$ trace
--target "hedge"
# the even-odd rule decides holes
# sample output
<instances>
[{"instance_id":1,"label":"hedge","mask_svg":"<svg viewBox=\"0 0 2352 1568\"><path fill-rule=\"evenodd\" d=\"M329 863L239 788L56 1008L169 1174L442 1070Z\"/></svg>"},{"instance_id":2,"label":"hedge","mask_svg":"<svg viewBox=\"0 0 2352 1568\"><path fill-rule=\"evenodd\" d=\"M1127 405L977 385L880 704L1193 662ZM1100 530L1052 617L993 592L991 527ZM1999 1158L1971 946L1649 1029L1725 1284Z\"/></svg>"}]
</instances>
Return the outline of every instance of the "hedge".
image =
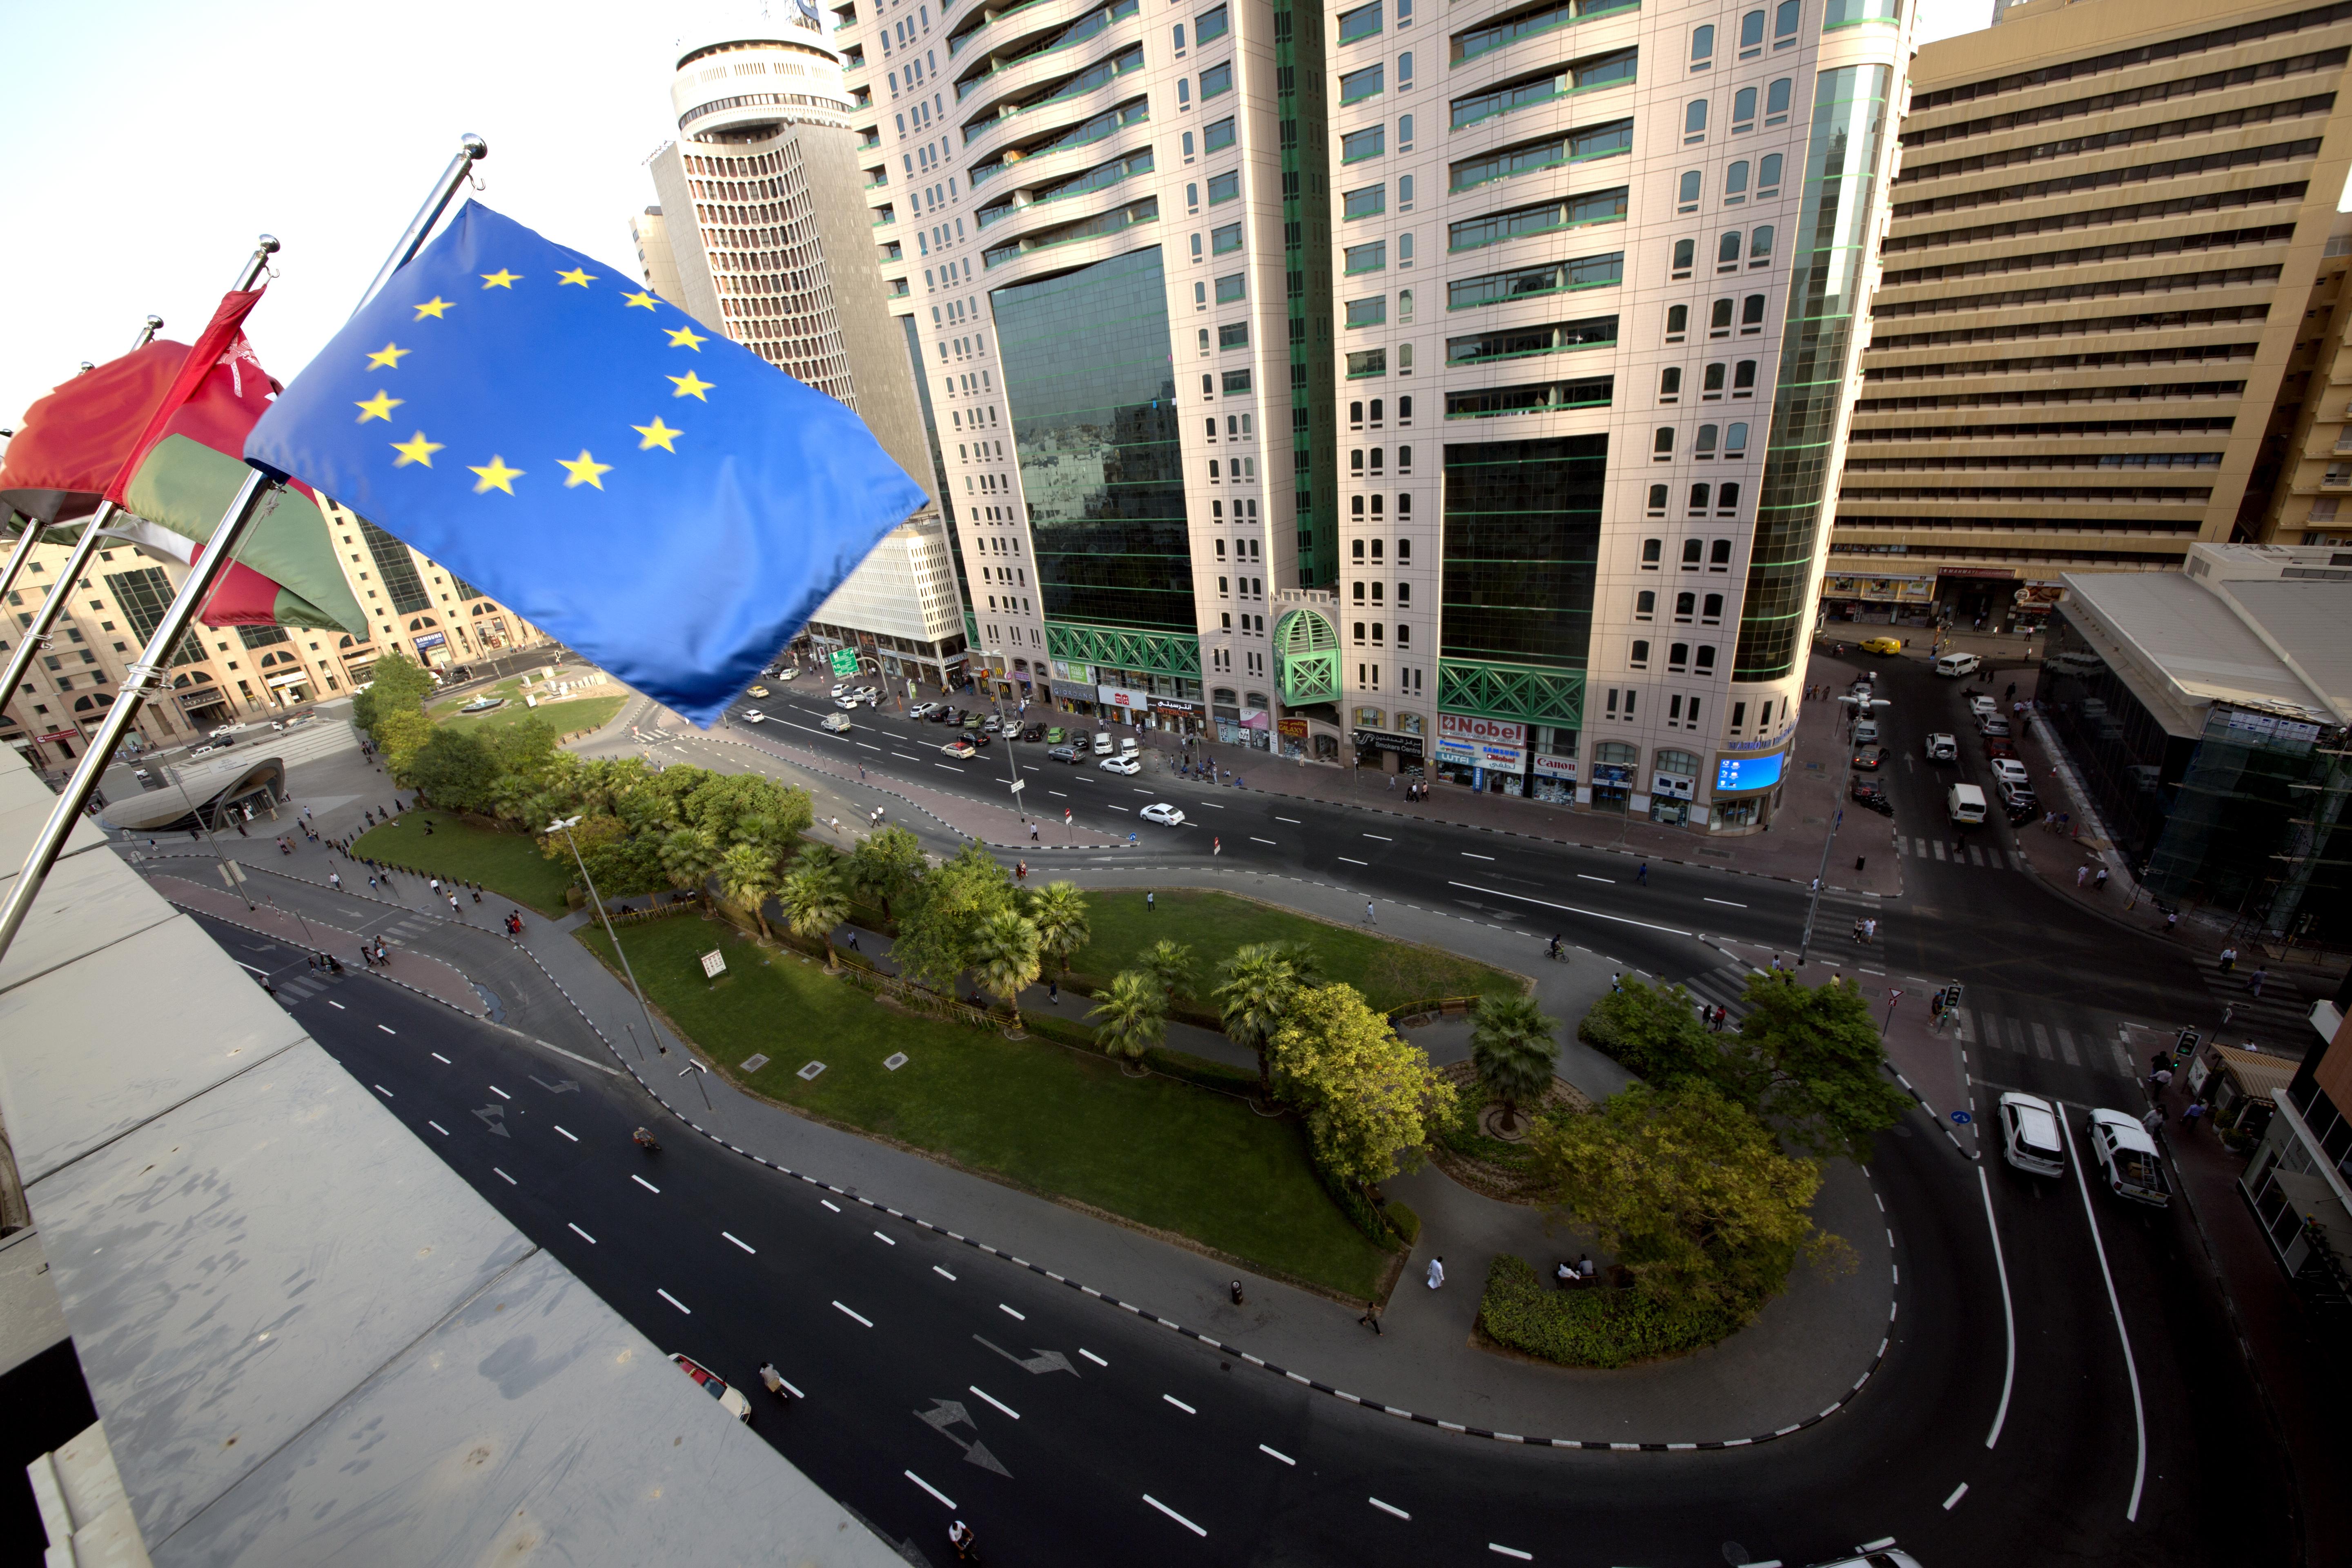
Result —
<instances>
[{"instance_id":1,"label":"hedge","mask_svg":"<svg viewBox=\"0 0 2352 1568\"><path fill-rule=\"evenodd\" d=\"M1391 1200L1381 1211L1387 1226L1408 1249L1417 1241L1422 1224L1416 1212L1401 1200Z\"/></svg>"},{"instance_id":2,"label":"hedge","mask_svg":"<svg viewBox=\"0 0 2352 1568\"><path fill-rule=\"evenodd\" d=\"M1662 1304L1634 1289L1596 1285L1562 1290L1548 1281L1525 1258L1500 1254L1493 1260L1480 1308L1479 1322L1488 1336L1513 1350L1566 1365L1602 1368L1622 1367L1635 1362L1678 1354L1719 1342L1744 1325L1760 1301L1743 1312Z\"/></svg>"}]
</instances>

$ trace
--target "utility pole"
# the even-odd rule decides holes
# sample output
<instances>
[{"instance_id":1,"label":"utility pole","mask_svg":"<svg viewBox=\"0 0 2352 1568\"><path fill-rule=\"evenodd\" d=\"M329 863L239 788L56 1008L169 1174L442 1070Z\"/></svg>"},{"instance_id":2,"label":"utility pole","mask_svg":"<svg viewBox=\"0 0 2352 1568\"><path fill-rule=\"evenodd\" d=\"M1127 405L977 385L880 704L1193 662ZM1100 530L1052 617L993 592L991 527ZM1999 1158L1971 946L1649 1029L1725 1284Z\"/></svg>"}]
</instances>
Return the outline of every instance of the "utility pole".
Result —
<instances>
[{"instance_id":1,"label":"utility pole","mask_svg":"<svg viewBox=\"0 0 2352 1568\"><path fill-rule=\"evenodd\" d=\"M1838 829L1842 824L1843 813L1842 807L1834 812L1824 843L1820 868L1811 888L1804 926L1796 965L1801 969L1806 962L1814 930L1816 913L1825 881L1827 865Z\"/></svg>"}]
</instances>

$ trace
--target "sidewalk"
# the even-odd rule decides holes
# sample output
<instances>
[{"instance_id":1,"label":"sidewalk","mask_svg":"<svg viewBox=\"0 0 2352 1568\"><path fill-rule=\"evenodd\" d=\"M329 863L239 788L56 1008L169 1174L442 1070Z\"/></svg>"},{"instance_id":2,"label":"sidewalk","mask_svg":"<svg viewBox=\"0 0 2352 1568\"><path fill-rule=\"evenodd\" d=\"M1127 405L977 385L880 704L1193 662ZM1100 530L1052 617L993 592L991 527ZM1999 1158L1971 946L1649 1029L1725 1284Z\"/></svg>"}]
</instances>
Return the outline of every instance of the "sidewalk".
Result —
<instances>
[{"instance_id":1,"label":"sidewalk","mask_svg":"<svg viewBox=\"0 0 2352 1568\"><path fill-rule=\"evenodd\" d=\"M250 908L242 897L170 875L149 873L148 881L168 900L188 910L222 919L274 938L305 952L325 952L343 961L352 973L373 972L478 1017L487 1016L486 1004L466 975L448 963L387 944L387 963L373 967L359 956L360 934L266 904Z\"/></svg>"}]
</instances>

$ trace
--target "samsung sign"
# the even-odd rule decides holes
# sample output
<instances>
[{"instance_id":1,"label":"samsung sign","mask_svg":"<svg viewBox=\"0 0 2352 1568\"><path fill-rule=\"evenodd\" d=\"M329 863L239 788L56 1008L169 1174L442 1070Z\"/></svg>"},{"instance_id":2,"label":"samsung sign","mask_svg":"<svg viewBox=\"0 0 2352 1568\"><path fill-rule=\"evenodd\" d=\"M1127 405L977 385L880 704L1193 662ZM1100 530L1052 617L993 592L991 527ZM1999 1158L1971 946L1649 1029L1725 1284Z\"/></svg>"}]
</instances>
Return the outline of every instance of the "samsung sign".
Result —
<instances>
[{"instance_id":1,"label":"samsung sign","mask_svg":"<svg viewBox=\"0 0 2352 1568\"><path fill-rule=\"evenodd\" d=\"M1776 753L1767 757L1719 757L1714 789L1718 794L1762 790L1780 783L1786 753Z\"/></svg>"}]
</instances>

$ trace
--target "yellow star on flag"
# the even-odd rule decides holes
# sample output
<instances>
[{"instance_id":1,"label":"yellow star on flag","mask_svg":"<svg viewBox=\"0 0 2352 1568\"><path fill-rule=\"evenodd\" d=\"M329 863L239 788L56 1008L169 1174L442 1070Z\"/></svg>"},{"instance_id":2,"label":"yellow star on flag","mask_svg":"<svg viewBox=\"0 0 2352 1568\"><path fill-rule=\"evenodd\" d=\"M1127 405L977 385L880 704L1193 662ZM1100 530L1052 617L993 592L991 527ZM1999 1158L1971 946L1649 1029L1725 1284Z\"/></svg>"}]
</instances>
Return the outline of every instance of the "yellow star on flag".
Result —
<instances>
[{"instance_id":1,"label":"yellow star on flag","mask_svg":"<svg viewBox=\"0 0 2352 1568\"><path fill-rule=\"evenodd\" d=\"M695 333L690 327L683 327L667 331L672 346L683 346L698 353L700 343L708 340L704 336Z\"/></svg>"},{"instance_id":2,"label":"yellow star on flag","mask_svg":"<svg viewBox=\"0 0 2352 1568\"><path fill-rule=\"evenodd\" d=\"M392 398L387 392L380 389L372 399L358 402L354 405L362 411L357 422L363 423L371 419L388 419L392 408L401 405L405 400Z\"/></svg>"},{"instance_id":3,"label":"yellow star on flag","mask_svg":"<svg viewBox=\"0 0 2352 1568\"><path fill-rule=\"evenodd\" d=\"M415 319L420 321L429 316L436 320L444 318L446 310L452 307L452 302L442 300L436 295L433 300L418 304L415 308L417 313Z\"/></svg>"},{"instance_id":4,"label":"yellow star on flag","mask_svg":"<svg viewBox=\"0 0 2352 1568\"><path fill-rule=\"evenodd\" d=\"M583 268L576 268L558 274L560 285L577 285L584 288L598 276L587 274Z\"/></svg>"},{"instance_id":5,"label":"yellow star on flag","mask_svg":"<svg viewBox=\"0 0 2352 1568\"><path fill-rule=\"evenodd\" d=\"M644 437L639 450L650 449L656 447L675 454L673 438L682 434L681 430L668 427L657 415L650 426L631 426Z\"/></svg>"},{"instance_id":6,"label":"yellow star on flag","mask_svg":"<svg viewBox=\"0 0 2352 1568\"><path fill-rule=\"evenodd\" d=\"M395 468L405 467L413 463L432 468L431 454L443 449L446 444L429 441L423 431L417 430L408 442L390 444L400 456L395 462Z\"/></svg>"},{"instance_id":7,"label":"yellow star on flag","mask_svg":"<svg viewBox=\"0 0 2352 1568\"><path fill-rule=\"evenodd\" d=\"M641 290L624 297L625 304L631 307L641 307L650 310L655 310L657 303L656 298L648 292Z\"/></svg>"},{"instance_id":8,"label":"yellow star on flag","mask_svg":"<svg viewBox=\"0 0 2352 1568\"><path fill-rule=\"evenodd\" d=\"M584 483L601 490L601 474L611 470L613 465L597 463L584 447L576 459L558 459L560 465L569 472L564 488L573 488Z\"/></svg>"},{"instance_id":9,"label":"yellow star on flag","mask_svg":"<svg viewBox=\"0 0 2352 1568\"><path fill-rule=\"evenodd\" d=\"M484 467L469 466L469 470L478 475L478 481L474 488L477 494L485 493L494 488L509 495L513 494L512 480L521 476L525 471L506 466L501 456L494 455L490 465Z\"/></svg>"},{"instance_id":10,"label":"yellow star on flag","mask_svg":"<svg viewBox=\"0 0 2352 1568\"><path fill-rule=\"evenodd\" d=\"M482 275L484 289L501 288L511 289L512 284L519 279L520 275L514 274L502 268L499 271L490 274Z\"/></svg>"},{"instance_id":11,"label":"yellow star on flag","mask_svg":"<svg viewBox=\"0 0 2352 1568\"><path fill-rule=\"evenodd\" d=\"M387 342L384 348L369 355L367 368L397 368L400 358L415 351L399 348L396 343Z\"/></svg>"},{"instance_id":12,"label":"yellow star on flag","mask_svg":"<svg viewBox=\"0 0 2352 1568\"><path fill-rule=\"evenodd\" d=\"M690 370L686 375L668 377L678 389L673 395L678 397L692 396L707 404L708 400L704 394L716 384L703 381Z\"/></svg>"}]
</instances>

